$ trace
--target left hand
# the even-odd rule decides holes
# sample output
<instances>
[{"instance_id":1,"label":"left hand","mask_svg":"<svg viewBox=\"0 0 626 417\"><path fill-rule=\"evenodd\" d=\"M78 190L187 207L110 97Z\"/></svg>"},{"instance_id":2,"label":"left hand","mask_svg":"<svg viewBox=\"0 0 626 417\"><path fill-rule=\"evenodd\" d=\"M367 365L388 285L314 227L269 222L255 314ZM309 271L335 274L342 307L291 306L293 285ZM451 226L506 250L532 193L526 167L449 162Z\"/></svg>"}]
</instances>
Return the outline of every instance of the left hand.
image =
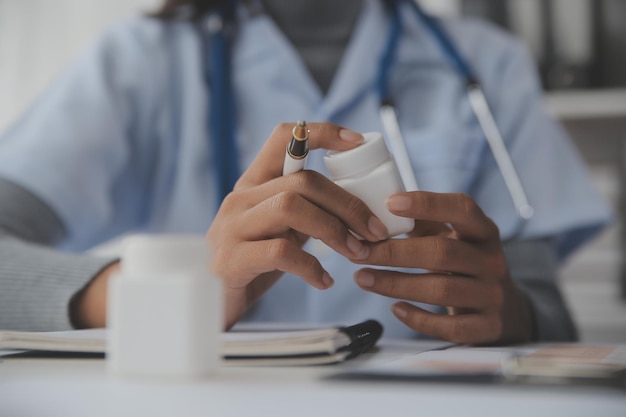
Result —
<instances>
[{"instance_id":1,"label":"left hand","mask_svg":"<svg viewBox=\"0 0 626 417\"><path fill-rule=\"evenodd\" d=\"M511 279L499 236L499 230L493 221L486 216L474 200L463 194L442 194L417 191L410 193L399 193L389 198L388 205L390 211L397 215L416 219L416 226L407 239L392 239L370 244L369 258L356 262L362 264L424 269L424 273L403 273L396 271L365 268L355 274L356 283L365 290L398 299L448 307L448 315L433 314L404 301L394 304L392 309L397 318L416 331L440 339L463 344L490 344L528 342L533 338L533 318L529 302L524 294Z\"/></svg>"}]
</instances>

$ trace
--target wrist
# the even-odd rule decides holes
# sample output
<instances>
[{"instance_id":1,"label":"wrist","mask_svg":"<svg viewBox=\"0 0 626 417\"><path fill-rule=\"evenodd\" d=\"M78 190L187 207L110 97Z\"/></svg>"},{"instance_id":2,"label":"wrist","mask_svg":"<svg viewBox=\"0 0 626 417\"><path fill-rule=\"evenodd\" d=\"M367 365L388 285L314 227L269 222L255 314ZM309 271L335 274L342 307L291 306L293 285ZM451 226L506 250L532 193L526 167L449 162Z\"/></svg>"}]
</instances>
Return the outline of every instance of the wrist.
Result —
<instances>
[{"instance_id":1,"label":"wrist","mask_svg":"<svg viewBox=\"0 0 626 417\"><path fill-rule=\"evenodd\" d=\"M106 316L107 294L108 281L111 275L119 269L119 262L115 262L107 266L98 273L85 287L75 294L70 302L69 311L71 322L76 329L106 327Z\"/></svg>"}]
</instances>

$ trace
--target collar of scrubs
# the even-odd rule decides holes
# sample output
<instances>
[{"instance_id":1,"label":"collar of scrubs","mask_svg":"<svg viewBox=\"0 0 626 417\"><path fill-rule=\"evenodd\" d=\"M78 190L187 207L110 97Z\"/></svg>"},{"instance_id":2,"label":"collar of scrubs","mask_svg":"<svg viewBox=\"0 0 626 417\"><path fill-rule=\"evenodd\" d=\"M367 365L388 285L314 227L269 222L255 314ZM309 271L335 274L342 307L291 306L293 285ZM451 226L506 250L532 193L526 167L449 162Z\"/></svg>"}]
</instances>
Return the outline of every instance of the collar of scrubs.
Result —
<instances>
[{"instance_id":1,"label":"collar of scrubs","mask_svg":"<svg viewBox=\"0 0 626 417\"><path fill-rule=\"evenodd\" d=\"M385 35L389 29L389 20L379 0L365 0L361 13L327 94L325 96L310 75L298 52L268 15L258 14L247 17L247 21L240 25L234 53L234 67L245 73L273 71L272 88L289 92L304 102L302 107L306 107L306 114L290 118L288 112L282 120L297 120L306 116L313 120L332 120L347 107L351 106L354 101L374 88L378 65L361 66L363 62L379 61L386 42ZM242 81L239 76L234 82ZM273 100L273 105L280 104ZM275 119L270 123L275 125Z\"/></svg>"}]
</instances>

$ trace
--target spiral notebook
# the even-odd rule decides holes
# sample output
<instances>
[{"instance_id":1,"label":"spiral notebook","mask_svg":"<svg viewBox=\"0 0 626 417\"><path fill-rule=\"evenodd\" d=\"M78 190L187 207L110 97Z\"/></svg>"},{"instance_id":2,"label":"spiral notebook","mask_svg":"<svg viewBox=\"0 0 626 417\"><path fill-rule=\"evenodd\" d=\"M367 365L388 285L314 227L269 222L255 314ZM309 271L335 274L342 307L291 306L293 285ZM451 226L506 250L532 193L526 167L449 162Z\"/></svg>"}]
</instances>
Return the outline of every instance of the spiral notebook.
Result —
<instances>
[{"instance_id":1,"label":"spiral notebook","mask_svg":"<svg viewBox=\"0 0 626 417\"><path fill-rule=\"evenodd\" d=\"M241 330L222 333L222 354L225 365L267 365L272 366L317 365L338 363L357 356L373 347L383 333L382 325L373 319L352 326L317 328L301 330ZM104 357L106 353L106 329L89 329L58 332L34 332L0 331L0 355L9 355L19 357L40 357L45 356L68 357L84 356L93 357Z\"/></svg>"}]
</instances>

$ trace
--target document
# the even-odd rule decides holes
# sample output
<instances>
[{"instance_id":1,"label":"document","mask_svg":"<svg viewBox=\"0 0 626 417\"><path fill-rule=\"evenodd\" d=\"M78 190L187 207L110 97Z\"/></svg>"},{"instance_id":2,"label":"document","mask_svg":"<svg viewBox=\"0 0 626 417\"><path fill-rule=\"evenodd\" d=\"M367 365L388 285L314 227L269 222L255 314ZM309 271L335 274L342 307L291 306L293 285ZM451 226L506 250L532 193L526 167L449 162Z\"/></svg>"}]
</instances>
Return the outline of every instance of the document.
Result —
<instances>
[{"instance_id":1,"label":"document","mask_svg":"<svg viewBox=\"0 0 626 417\"><path fill-rule=\"evenodd\" d=\"M365 365L350 370L348 376L401 379L510 382L515 383L549 384L570 385L575 384L608 385L626 389L626 345L604 345L559 343L534 344L506 347L481 347L453 346L405 356L386 362Z\"/></svg>"},{"instance_id":2,"label":"document","mask_svg":"<svg viewBox=\"0 0 626 417\"><path fill-rule=\"evenodd\" d=\"M233 331L222 333L222 355L227 365L310 365L338 363L356 356L374 346L382 334L382 326L377 321L369 320L352 326L317 328L302 330L279 330L265 331L261 330ZM88 329L58 332L30 332L0 331L0 356L5 351L38 352L54 352L100 354L104 356L106 351L106 329ZM168 337L168 332L164 328L163 337Z\"/></svg>"}]
</instances>

